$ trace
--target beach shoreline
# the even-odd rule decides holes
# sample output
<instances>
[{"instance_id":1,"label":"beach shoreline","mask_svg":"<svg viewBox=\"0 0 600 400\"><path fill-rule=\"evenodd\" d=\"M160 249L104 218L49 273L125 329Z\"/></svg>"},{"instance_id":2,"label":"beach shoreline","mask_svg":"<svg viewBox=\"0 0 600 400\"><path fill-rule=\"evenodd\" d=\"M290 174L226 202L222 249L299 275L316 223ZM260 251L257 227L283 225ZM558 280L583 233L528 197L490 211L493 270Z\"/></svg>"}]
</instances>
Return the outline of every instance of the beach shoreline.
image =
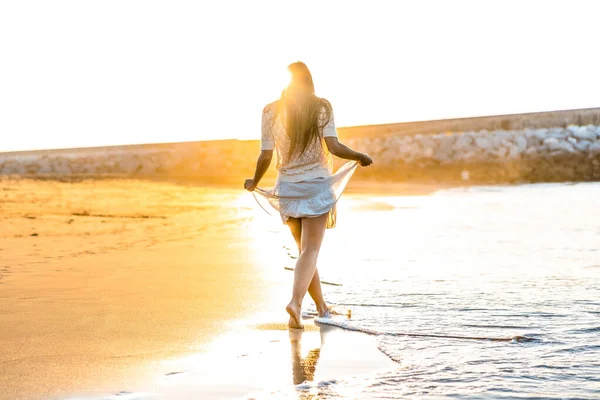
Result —
<instances>
[{"instance_id":1,"label":"beach shoreline","mask_svg":"<svg viewBox=\"0 0 600 400\"><path fill-rule=\"evenodd\" d=\"M74 183L20 179L0 182L0 399L32 399L227 398L284 399L472 396L475 392L493 396L501 390L509 396L594 397L598 355L597 294L600 287L597 253L597 222L591 219L598 194L598 183L476 187L441 190L433 186L424 191L398 186L399 195L387 190L347 191L338 204L338 226L326 233L318 264L322 280L343 286L324 285L324 297L338 310L352 309L352 319L343 325L360 333L331 328L322 342L322 329L305 320L306 331L294 343L287 330L284 306L289 301L296 251L294 242L278 215L264 213L251 194L242 190L135 180L88 180ZM294 384L296 374L314 374L304 383ZM300 344L300 358L293 356L296 343ZM306 298L304 311L315 308Z\"/></svg>"},{"instance_id":2,"label":"beach shoreline","mask_svg":"<svg viewBox=\"0 0 600 400\"><path fill-rule=\"evenodd\" d=\"M0 399L63 399L72 394L92 396L143 386L149 376L164 374L163 361L206 351L212 341L234 330L265 331L264 324L278 324L286 321L283 307L291 285L291 275L282 268L293 263L283 248L279 257L269 257L268 239L261 239L279 220L266 215L247 192L232 189L125 180L67 182L3 179L0 183L2 214L0 238L0 345L3 349L0 359ZM260 329L240 328L238 322L258 313L262 316ZM369 203L369 194L350 195L361 205Z\"/></svg>"}]
</instances>

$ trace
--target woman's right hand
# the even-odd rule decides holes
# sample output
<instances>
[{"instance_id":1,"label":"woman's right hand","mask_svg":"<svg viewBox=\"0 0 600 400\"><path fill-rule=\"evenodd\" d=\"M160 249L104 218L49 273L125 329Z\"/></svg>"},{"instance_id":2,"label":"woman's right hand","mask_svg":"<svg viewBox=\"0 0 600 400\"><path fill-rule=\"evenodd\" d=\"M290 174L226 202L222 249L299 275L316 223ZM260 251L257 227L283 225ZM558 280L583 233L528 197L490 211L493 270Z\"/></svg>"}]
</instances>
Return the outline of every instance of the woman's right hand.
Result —
<instances>
[{"instance_id":1,"label":"woman's right hand","mask_svg":"<svg viewBox=\"0 0 600 400\"><path fill-rule=\"evenodd\" d=\"M366 153L362 153L358 161L361 166L364 167L371 165L373 162L373 161L370 156L369 157Z\"/></svg>"},{"instance_id":2,"label":"woman's right hand","mask_svg":"<svg viewBox=\"0 0 600 400\"><path fill-rule=\"evenodd\" d=\"M255 180L251 178L245 180L244 187L245 189L251 192L254 191L257 186L254 181Z\"/></svg>"}]
</instances>

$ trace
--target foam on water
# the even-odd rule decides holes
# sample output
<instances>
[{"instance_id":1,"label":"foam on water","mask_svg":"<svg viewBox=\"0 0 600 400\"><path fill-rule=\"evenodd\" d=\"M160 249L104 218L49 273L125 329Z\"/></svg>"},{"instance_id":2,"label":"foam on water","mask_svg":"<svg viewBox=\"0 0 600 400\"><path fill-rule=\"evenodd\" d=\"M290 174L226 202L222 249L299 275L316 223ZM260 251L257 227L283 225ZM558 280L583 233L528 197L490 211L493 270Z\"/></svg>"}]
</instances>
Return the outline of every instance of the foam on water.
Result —
<instances>
[{"instance_id":1,"label":"foam on water","mask_svg":"<svg viewBox=\"0 0 600 400\"><path fill-rule=\"evenodd\" d=\"M339 328L352 331L360 332L371 335L382 336L401 336L410 337L433 338L469 340L483 340L499 342L527 342L540 341L537 338L524 336L502 337L472 336L449 335L439 334L416 333L400 332L390 332L378 331L363 327L353 325L350 320L341 320L328 317L316 317L315 322L322 324L339 327Z\"/></svg>"}]
</instances>

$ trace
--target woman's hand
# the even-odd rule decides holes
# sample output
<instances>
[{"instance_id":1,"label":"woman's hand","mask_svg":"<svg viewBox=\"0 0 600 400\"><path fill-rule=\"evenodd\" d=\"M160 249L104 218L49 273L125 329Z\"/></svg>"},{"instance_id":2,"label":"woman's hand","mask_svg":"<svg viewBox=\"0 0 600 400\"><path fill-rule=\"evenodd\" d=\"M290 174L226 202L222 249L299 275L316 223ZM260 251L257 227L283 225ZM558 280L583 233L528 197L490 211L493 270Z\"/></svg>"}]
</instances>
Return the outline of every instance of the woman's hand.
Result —
<instances>
[{"instance_id":1,"label":"woman's hand","mask_svg":"<svg viewBox=\"0 0 600 400\"><path fill-rule=\"evenodd\" d=\"M360 157L358 161L361 166L364 167L368 166L373 163L373 161L370 156L366 155L368 154L363 153Z\"/></svg>"},{"instance_id":2,"label":"woman's hand","mask_svg":"<svg viewBox=\"0 0 600 400\"><path fill-rule=\"evenodd\" d=\"M257 186L254 182L254 179L246 179L244 184L244 188L249 191L251 192L254 191Z\"/></svg>"}]
</instances>

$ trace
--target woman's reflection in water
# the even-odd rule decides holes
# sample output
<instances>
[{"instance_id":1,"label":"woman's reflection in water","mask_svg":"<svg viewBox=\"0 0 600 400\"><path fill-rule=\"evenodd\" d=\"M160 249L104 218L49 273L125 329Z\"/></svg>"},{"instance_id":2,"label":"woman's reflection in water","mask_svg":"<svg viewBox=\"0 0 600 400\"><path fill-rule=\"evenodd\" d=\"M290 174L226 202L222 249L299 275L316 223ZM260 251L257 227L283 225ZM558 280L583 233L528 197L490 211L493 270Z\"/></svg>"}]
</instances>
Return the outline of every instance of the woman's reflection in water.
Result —
<instances>
[{"instance_id":1,"label":"woman's reflection in water","mask_svg":"<svg viewBox=\"0 0 600 400\"><path fill-rule=\"evenodd\" d=\"M290 339L292 354L292 360L293 382L295 386L306 381L313 381L314 375L321 351L320 347L310 350L304 359L301 354L301 341L303 330L290 329Z\"/></svg>"}]
</instances>

